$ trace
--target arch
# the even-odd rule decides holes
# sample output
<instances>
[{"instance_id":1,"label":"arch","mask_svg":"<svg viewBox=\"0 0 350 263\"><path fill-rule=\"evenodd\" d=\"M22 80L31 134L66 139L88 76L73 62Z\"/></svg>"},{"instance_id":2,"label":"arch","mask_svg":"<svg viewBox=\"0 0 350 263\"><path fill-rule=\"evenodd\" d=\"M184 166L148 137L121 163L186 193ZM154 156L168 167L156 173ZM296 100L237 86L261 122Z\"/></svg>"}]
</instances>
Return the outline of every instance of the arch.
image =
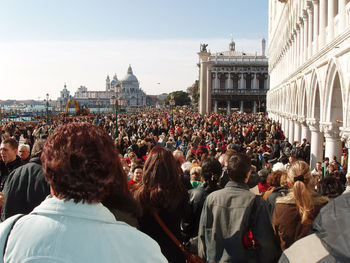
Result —
<instances>
[{"instance_id":1,"label":"arch","mask_svg":"<svg viewBox=\"0 0 350 263\"><path fill-rule=\"evenodd\" d=\"M324 121L329 122L333 122L337 120L342 121L344 115L343 111L343 107L345 100L345 95L344 97L345 92L342 87L344 87L341 76L340 67L336 63L335 59L331 59L328 64L327 71L326 70L325 91L324 95L325 100L324 107Z\"/></svg>"},{"instance_id":2,"label":"arch","mask_svg":"<svg viewBox=\"0 0 350 263\"><path fill-rule=\"evenodd\" d=\"M318 120L322 119L321 118L321 107L322 103L321 98L321 92L319 83L317 75L315 70L313 70L311 79L310 88L310 94L313 96L310 96L309 103L308 103L310 106L308 116L310 118L314 118Z\"/></svg>"}]
</instances>

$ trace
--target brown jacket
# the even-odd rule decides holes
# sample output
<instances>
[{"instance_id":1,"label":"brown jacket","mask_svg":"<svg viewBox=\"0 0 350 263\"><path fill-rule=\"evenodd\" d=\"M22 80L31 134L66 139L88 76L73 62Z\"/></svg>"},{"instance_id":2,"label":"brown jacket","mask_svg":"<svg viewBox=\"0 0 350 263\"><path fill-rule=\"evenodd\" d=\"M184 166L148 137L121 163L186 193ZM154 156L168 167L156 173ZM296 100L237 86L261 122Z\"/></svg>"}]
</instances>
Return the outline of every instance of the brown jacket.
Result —
<instances>
[{"instance_id":1,"label":"brown jacket","mask_svg":"<svg viewBox=\"0 0 350 263\"><path fill-rule=\"evenodd\" d=\"M309 233L312 224L301 224L301 217L296 206L293 192L291 191L285 197L277 198L274 213L272 219L272 223L274 231L276 238L280 244L282 250L286 249L290 246L296 241L305 236ZM319 212L322 207L328 202L328 198L322 196L311 190L311 194L313 201L314 205L314 209L312 211L312 217L312 222Z\"/></svg>"}]
</instances>

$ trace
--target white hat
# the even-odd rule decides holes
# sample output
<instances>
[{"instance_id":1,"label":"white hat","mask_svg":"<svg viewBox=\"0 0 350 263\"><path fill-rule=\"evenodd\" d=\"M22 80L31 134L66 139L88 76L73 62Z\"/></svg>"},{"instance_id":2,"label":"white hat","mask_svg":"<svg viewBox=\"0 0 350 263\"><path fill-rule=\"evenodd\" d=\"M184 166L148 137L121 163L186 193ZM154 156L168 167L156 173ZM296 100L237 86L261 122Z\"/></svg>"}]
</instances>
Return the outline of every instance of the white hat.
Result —
<instances>
[{"instance_id":1,"label":"white hat","mask_svg":"<svg viewBox=\"0 0 350 263\"><path fill-rule=\"evenodd\" d=\"M286 171L285 166L284 167L283 163L279 162L275 164L274 163L272 170L273 171L279 171L277 170L284 172Z\"/></svg>"}]
</instances>

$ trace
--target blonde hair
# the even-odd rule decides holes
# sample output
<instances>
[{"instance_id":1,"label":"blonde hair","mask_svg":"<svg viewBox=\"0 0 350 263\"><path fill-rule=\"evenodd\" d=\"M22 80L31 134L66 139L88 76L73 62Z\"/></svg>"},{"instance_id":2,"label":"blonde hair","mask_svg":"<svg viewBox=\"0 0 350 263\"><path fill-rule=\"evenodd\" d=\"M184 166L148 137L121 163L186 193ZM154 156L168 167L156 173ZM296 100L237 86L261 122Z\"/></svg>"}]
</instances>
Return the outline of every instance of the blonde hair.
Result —
<instances>
[{"instance_id":1,"label":"blonde hair","mask_svg":"<svg viewBox=\"0 0 350 263\"><path fill-rule=\"evenodd\" d=\"M190 171L190 180L193 181L199 181L201 180L201 176L202 168L199 166L193 166Z\"/></svg>"},{"instance_id":2,"label":"blonde hair","mask_svg":"<svg viewBox=\"0 0 350 263\"><path fill-rule=\"evenodd\" d=\"M293 163L288 170L288 176L287 180L289 184L294 186L292 188L297 208L301 217L301 224L312 224L311 213L314 208L314 206L311 195L310 182L311 178L311 174L309 166L306 162L299 160Z\"/></svg>"}]
</instances>

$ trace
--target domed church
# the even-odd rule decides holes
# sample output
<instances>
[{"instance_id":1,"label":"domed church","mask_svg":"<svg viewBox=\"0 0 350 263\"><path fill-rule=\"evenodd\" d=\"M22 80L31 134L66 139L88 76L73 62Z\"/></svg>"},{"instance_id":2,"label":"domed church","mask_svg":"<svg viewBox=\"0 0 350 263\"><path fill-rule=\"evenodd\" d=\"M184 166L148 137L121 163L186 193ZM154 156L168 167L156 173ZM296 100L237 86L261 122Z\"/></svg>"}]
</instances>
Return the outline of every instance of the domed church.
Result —
<instances>
[{"instance_id":1,"label":"domed church","mask_svg":"<svg viewBox=\"0 0 350 263\"><path fill-rule=\"evenodd\" d=\"M129 65L126 76L122 80L118 80L116 73L111 82L109 76L107 76L106 83L106 91L115 92L118 100L122 101L122 105L125 107L129 107L146 106L146 95L144 91L139 87L139 82L137 78L133 73L131 65Z\"/></svg>"}]
</instances>

